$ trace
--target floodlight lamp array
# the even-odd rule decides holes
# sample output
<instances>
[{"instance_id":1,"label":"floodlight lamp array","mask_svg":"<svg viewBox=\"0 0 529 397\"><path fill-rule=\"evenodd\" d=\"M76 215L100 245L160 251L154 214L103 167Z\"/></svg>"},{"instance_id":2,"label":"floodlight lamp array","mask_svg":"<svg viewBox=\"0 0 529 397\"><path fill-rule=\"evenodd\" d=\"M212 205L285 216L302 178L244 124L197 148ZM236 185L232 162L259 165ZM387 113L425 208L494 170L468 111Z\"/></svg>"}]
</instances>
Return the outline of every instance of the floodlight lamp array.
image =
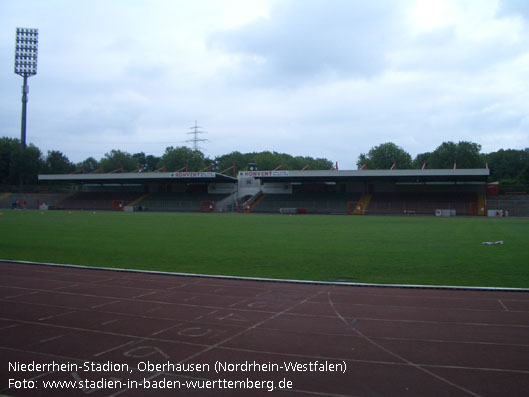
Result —
<instances>
[{"instance_id":1,"label":"floodlight lamp array","mask_svg":"<svg viewBox=\"0 0 529 397\"><path fill-rule=\"evenodd\" d=\"M15 74L22 76L29 76L37 74L38 37L38 29L22 28L17 28L16 31L15 64Z\"/></svg>"}]
</instances>

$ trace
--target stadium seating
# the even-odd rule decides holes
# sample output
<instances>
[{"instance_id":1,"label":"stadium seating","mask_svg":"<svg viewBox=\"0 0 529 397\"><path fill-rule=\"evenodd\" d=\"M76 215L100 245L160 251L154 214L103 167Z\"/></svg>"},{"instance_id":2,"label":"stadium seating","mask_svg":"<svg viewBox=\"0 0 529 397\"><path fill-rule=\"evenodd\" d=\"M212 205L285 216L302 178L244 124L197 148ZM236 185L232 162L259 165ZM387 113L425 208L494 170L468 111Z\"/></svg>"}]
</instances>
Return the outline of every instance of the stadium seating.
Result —
<instances>
[{"instance_id":1,"label":"stadium seating","mask_svg":"<svg viewBox=\"0 0 529 397\"><path fill-rule=\"evenodd\" d=\"M310 192L295 192L292 194L265 194L263 198L253 207L252 212L269 213L279 213L281 208L296 208L305 209L308 213L331 214L345 214L347 211L347 203L350 201L357 201L361 198L361 193L344 193L322 192L308 193Z\"/></svg>"},{"instance_id":2,"label":"stadium seating","mask_svg":"<svg viewBox=\"0 0 529 397\"><path fill-rule=\"evenodd\" d=\"M26 209L37 209L39 205L45 204L49 206L54 206L58 202L62 200L71 193L5 193L0 195L0 208L11 208L13 203L19 202L21 203L26 202Z\"/></svg>"},{"instance_id":3,"label":"stadium seating","mask_svg":"<svg viewBox=\"0 0 529 397\"><path fill-rule=\"evenodd\" d=\"M178 211L182 212L193 211L197 212L201 210L201 201L212 201L217 202L229 196L225 194L209 194L201 192L172 193L153 193L139 203L138 204L138 209L145 211L157 211L161 212L168 211Z\"/></svg>"},{"instance_id":4,"label":"stadium seating","mask_svg":"<svg viewBox=\"0 0 529 397\"><path fill-rule=\"evenodd\" d=\"M138 192L131 192L94 191L90 192L79 192L72 195L59 202L55 205L56 209L79 210L112 210L121 209L129 203L137 198L142 194ZM115 203L121 203L121 207L116 207Z\"/></svg>"},{"instance_id":5,"label":"stadium seating","mask_svg":"<svg viewBox=\"0 0 529 397\"><path fill-rule=\"evenodd\" d=\"M431 215L435 214L436 209L450 209L455 210L457 215L470 215L471 212L477 201L477 194L464 192L423 192L419 193L407 192L394 192L390 193L374 193L365 214L412 214Z\"/></svg>"}]
</instances>

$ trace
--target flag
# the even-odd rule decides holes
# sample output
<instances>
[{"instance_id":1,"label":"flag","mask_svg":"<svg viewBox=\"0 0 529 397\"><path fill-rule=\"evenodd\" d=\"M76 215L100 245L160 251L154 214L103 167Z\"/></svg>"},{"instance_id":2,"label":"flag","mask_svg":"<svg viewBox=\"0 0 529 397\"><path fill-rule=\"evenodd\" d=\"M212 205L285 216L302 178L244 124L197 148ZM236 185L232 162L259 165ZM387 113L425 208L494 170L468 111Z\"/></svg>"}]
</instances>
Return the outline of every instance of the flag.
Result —
<instances>
[{"instance_id":1,"label":"flag","mask_svg":"<svg viewBox=\"0 0 529 397\"><path fill-rule=\"evenodd\" d=\"M426 163L425 159L423 163L422 169L423 171L426 167Z\"/></svg>"},{"instance_id":2,"label":"flag","mask_svg":"<svg viewBox=\"0 0 529 397\"><path fill-rule=\"evenodd\" d=\"M394 161L393 164L390 169L392 170L396 169L396 161Z\"/></svg>"}]
</instances>

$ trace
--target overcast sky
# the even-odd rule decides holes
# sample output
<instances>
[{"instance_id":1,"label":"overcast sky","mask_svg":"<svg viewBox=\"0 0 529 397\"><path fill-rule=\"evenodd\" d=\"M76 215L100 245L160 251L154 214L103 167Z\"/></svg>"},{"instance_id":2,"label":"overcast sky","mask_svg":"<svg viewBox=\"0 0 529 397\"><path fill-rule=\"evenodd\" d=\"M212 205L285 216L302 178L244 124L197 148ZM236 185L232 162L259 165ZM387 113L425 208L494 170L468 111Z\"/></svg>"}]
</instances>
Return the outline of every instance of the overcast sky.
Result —
<instances>
[{"instance_id":1,"label":"overcast sky","mask_svg":"<svg viewBox=\"0 0 529 397\"><path fill-rule=\"evenodd\" d=\"M207 156L213 157L235 151L247 152L268 150L337 160L341 169L355 169L358 155L383 142L394 142L413 155L433 150L444 141L466 140L481 144L483 153L509 148L518 149L529 147L529 2L524 0L385 1L321 0L0 0L0 136L20 138L21 94L22 78L14 74L15 27L39 28L38 74L29 79L27 140L44 151L59 150L76 163L92 156L99 159L112 149L161 155L167 146L189 146L187 133L197 120L209 141L201 144Z\"/></svg>"}]
</instances>

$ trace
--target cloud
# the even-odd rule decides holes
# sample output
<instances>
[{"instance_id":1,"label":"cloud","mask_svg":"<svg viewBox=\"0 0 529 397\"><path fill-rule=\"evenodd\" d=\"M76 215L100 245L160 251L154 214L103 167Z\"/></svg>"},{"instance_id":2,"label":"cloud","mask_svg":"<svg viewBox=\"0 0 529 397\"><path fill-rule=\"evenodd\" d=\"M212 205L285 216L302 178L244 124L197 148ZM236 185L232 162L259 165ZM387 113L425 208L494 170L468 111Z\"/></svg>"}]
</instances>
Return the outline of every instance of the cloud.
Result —
<instances>
[{"instance_id":1,"label":"cloud","mask_svg":"<svg viewBox=\"0 0 529 397\"><path fill-rule=\"evenodd\" d=\"M401 33L401 6L395 2L388 1L366 2L308 0L303 2L295 1L284 1L277 4L270 12L269 16L226 32L217 32L209 38L208 42L211 47L234 55L240 64L239 76L248 78L252 83L290 86L330 76L353 77L357 78L372 77L382 72L387 66L387 54L392 45L399 40Z\"/></svg>"},{"instance_id":2,"label":"cloud","mask_svg":"<svg viewBox=\"0 0 529 397\"><path fill-rule=\"evenodd\" d=\"M237 151L271 150L338 160L341 169L354 168L359 154L390 140L413 154L435 150L443 141L464 139L483 144L483 151L529 147L527 130L529 109L529 37L525 2L490 0L463 2L456 0L404 1L292 0L198 0L191 2L164 0L94 0L89 2L18 0L0 1L0 87L0 136L18 137L20 132L20 78L12 73L15 26L39 27L39 74L31 79L28 112L28 139L44 150L60 150L76 162L91 156L99 158L112 149L161 155L166 146L186 145L187 133L195 120L209 132L204 147L209 157Z\"/></svg>"},{"instance_id":3,"label":"cloud","mask_svg":"<svg viewBox=\"0 0 529 397\"><path fill-rule=\"evenodd\" d=\"M520 16L526 19L529 19L529 3L525 0L499 0L498 7L498 16Z\"/></svg>"}]
</instances>

